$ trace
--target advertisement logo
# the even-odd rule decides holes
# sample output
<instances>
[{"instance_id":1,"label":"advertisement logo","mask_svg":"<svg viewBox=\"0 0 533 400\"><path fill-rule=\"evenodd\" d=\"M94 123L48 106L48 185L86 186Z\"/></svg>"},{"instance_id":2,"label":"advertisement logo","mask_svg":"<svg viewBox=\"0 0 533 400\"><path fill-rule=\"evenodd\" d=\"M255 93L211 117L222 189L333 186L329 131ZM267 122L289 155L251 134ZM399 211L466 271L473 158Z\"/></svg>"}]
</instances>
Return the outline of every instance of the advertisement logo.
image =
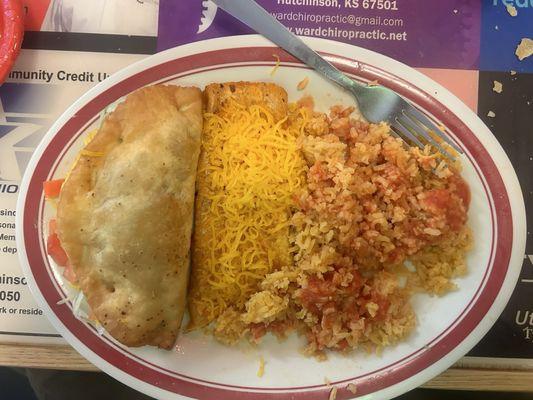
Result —
<instances>
[{"instance_id":1,"label":"advertisement logo","mask_svg":"<svg viewBox=\"0 0 533 400\"><path fill-rule=\"evenodd\" d=\"M218 7L213 1L209 0L203 0L202 3L202 14L200 22L198 28L197 35L207 30L212 24L216 15Z\"/></svg>"},{"instance_id":2,"label":"advertisement logo","mask_svg":"<svg viewBox=\"0 0 533 400\"><path fill-rule=\"evenodd\" d=\"M43 85L20 83L4 83L0 91L0 181L16 182L20 181L33 152L52 121L49 109L53 103L49 92L50 88Z\"/></svg>"}]
</instances>

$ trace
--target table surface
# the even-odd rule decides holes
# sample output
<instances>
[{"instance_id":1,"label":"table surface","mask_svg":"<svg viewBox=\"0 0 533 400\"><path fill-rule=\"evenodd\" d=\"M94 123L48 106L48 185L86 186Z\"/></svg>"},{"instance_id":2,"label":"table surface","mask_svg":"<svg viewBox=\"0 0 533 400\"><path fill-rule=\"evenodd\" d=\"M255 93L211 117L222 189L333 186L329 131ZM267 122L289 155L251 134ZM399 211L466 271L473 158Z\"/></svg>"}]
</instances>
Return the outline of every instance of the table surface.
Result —
<instances>
[{"instance_id":1,"label":"table surface","mask_svg":"<svg viewBox=\"0 0 533 400\"><path fill-rule=\"evenodd\" d=\"M426 383L423 387L437 389L471 390L488 391L502 391L533 392L533 370L525 370L466 368L457 366L453 366L445 372ZM19 344L0 344L0 365L17 367L85 371L100 371L96 367L85 359L71 347L62 345L50 346Z\"/></svg>"}]
</instances>

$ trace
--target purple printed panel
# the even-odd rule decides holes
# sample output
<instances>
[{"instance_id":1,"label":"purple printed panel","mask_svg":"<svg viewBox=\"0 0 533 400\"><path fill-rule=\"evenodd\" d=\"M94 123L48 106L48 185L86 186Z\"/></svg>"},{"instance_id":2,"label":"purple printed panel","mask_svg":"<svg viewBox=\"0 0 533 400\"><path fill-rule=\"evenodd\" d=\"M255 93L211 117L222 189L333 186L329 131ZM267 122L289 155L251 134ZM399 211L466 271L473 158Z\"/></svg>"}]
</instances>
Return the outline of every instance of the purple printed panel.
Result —
<instances>
[{"instance_id":1,"label":"purple printed panel","mask_svg":"<svg viewBox=\"0 0 533 400\"><path fill-rule=\"evenodd\" d=\"M257 0L261 5L286 26L299 35L320 37L350 43L382 53L415 67L427 67L469 69L478 69L480 49L481 1L477 0L329 0ZM211 1L191 0L160 0L158 51L178 45L216 37L252 33L250 29L217 7Z\"/></svg>"}]
</instances>

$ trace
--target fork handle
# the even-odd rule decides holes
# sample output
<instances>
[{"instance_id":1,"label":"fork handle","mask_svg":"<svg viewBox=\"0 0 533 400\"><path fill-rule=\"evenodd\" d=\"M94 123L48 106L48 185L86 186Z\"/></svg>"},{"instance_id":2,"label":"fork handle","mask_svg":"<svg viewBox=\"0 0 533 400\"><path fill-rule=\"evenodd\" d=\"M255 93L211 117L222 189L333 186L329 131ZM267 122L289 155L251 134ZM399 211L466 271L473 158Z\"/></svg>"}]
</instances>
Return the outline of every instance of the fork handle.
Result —
<instances>
[{"instance_id":1,"label":"fork handle","mask_svg":"<svg viewBox=\"0 0 533 400\"><path fill-rule=\"evenodd\" d=\"M292 33L282 24L272 16L254 0L213 0L220 8L232 15L288 52L327 78L335 82L342 87L352 92L357 96L364 87L348 77L334 66L323 58L302 41L299 37Z\"/></svg>"}]
</instances>

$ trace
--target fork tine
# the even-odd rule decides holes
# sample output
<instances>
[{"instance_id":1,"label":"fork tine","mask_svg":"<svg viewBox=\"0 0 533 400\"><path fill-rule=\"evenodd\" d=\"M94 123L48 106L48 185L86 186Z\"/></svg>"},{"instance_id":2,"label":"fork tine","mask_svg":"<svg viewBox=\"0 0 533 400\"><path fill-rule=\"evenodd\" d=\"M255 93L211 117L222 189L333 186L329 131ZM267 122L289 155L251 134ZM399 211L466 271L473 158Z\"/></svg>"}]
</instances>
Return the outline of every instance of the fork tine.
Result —
<instances>
[{"instance_id":1,"label":"fork tine","mask_svg":"<svg viewBox=\"0 0 533 400\"><path fill-rule=\"evenodd\" d=\"M401 121L404 125L406 125L414 132L425 139L429 142L442 154L453 161L455 161L455 157L452 155L445 149L428 133L424 129L417 121L410 116L404 111L403 114L404 115Z\"/></svg>"},{"instance_id":2,"label":"fork tine","mask_svg":"<svg viewBox=\"0 0 533 400\"><path fill-rule=\"evenodd\" d=\"M417 137L401 124L401 123L396 117L396 120L392 123L392 127L398 131L398 135L402 140L406 141L405 138L406 137L415 144L422 149L424 149L424 145Z\"/></svg>"},{"instance_id":3,"label":"fork tine","mask_svg":"<svg viewBox=\"0 0 533 400\"><path fill-rule=\"evenodd\" d=\"M395 126L391 125L391 129L390 131L391 135L402 140L404 139L393 129L394 127Z\"/></svg>"},{"instance_id":4,"label":"fork tine","mask_svg":"<svg viewBox=\"0 0 533 400\"><path fill-rule=\"evenodd\" d=\"M463 154L462 149L455 144L446 134L442 132L440 128L435 125L430 119L421 112L411 105L408 109L404 110L404 114L408 116L415 121L419 120L418 121L428 129L433 132L458 152L458 153ZM431 137L430 133L426 135Z\"/></svg>"}]
</instances>

